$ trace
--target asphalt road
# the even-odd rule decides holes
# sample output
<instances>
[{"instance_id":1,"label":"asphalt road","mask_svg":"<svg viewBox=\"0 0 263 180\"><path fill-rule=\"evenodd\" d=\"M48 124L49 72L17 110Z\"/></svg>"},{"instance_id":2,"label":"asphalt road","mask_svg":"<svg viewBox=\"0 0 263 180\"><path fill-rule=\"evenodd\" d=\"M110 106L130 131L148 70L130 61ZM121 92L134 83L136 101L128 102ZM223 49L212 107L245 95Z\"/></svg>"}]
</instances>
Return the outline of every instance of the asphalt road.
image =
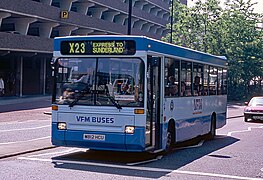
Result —
<instances>
[{"instance_id":1,"label":"asphalt road","mask_svg":"<svg viewBox=\"0 0 263 180\"><path fill-rule=\"evenodd\" d=\"M65 148L61 147L37 151L29 153L23 153L19 155L0 159L0 179L97 179L175 179L200 180L206 179L211 180L239 179L254 180L259 179L263 179L263 145L262 141L263 137L263 122L252 122L244 123L242 115L243 106L235 105L228 105L228 114L227 125L217 131L217 135L215 139L210 141L204 141L200 140L194 145L177 148L172 152L168 154L160 154L154 155L146 153L126 153L102 151L88 151L87 149L69 148ZM38 113L17 123L15 117L19 117L19 110L17 116L11 112L3 113L8 117L14 117L13 121L0 123L0 134L1 138L0 145L0 149L8 147L2 143L7 143L19 141L29 144L38 144L41 140L30 140L35 139L39 139L50 136L50 116L42 114L47 108L31 110L42 112L41 115ZM7 132L3 132L8 126L11 131ZM42 142L37 146L41 147L46 142ZM41 131L40 135L36 133ZM2 112L1 118L4 116ZM29 110L26 110L30 115Z\"/></svg>"}]
</instances>

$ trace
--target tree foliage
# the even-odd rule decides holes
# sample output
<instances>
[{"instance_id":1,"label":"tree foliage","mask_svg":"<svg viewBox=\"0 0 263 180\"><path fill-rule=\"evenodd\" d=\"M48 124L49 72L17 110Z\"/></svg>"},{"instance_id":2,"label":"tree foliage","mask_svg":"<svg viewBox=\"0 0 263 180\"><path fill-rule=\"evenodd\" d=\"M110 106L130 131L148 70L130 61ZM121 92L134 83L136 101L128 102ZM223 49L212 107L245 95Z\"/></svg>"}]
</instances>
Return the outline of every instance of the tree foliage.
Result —
<instances>
[{"instance_id":1,"label":"tree foliage","mask_svg":"<svg viewBox=\"0 0 263 180\"><path fill-rule=\"evenodd\" d=\"M253 13L253 7L256 3L251 3L251 0L233 0L229 3L225 5L224 9L220 8L219 0L198 0L195 6L189 8L182 4L178 0L174 0L174 5L172 14L173 20L173 24L172 43L213 54L227 57L229 65L229 97L233 99L239 99L253 94L256 90L251 89L251 81L257 79L261 89L261 81L263 77L262 64L263 66L263 33L262 29L256 28L258 23L262 22L262 14ZM168 33L166 37L163 38L164 41L170 41L171 37L171 33ZM166 28L171 29L171 23Z\"/></svg>"}]
</instances>

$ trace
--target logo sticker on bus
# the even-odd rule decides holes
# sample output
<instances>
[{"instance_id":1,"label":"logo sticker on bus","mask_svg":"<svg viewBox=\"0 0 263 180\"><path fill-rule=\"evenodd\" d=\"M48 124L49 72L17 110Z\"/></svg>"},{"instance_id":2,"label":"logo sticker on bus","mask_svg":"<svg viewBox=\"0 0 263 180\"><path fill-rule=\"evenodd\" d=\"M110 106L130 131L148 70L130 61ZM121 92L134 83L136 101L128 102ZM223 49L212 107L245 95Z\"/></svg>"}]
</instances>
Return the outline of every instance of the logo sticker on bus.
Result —
<instances>
[{"instance_id":1,"label":"logo sticker on bus","mask_svg":"<svg viewBox=\"0 0 263 180\"><path fill-rule=\"evenodd\" d=\"M192 110L194 110L193 114L201 114L202 112L202 99L194 99L194 109Z\"/></svg>"}]
</instances>

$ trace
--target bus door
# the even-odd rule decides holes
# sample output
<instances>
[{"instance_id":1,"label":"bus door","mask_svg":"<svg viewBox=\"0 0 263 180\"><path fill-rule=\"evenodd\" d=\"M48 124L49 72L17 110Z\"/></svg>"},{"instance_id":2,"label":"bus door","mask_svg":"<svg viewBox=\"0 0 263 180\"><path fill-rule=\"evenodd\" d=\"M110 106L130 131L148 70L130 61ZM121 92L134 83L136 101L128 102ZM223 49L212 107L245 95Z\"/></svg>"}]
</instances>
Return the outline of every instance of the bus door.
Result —
<instances>
[{"instance_id":1,"label":"bus door","mask_svg":"<svg viewBox=\"0 0 263 180\"><path fill-rule=\"evenodd\" d=\"M161 58L160 57L156 57L148 56L147 67L147 110L146 131L146 147L158 149L160 148L160 79L161 73L160 62Z\"/></svg>"}]
</instances>

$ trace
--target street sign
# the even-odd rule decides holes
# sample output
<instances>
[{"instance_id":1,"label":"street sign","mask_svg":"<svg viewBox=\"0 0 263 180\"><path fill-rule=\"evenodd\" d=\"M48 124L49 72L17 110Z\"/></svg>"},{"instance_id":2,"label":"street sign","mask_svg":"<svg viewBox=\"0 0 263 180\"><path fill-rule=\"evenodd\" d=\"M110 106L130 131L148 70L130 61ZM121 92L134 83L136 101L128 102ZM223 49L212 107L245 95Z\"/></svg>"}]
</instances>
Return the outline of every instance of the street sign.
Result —
<instances>
[{"instance_id":1,"label":"street sign","mask_svg":"<svg viewBox=\"0 0 263 180\"><path fill-rule=\"evenodd\" d=\"M60 16L62 19L68 19L69 17L69 12L67 11L61 11Z\"/></svg>"}]
</instances>

